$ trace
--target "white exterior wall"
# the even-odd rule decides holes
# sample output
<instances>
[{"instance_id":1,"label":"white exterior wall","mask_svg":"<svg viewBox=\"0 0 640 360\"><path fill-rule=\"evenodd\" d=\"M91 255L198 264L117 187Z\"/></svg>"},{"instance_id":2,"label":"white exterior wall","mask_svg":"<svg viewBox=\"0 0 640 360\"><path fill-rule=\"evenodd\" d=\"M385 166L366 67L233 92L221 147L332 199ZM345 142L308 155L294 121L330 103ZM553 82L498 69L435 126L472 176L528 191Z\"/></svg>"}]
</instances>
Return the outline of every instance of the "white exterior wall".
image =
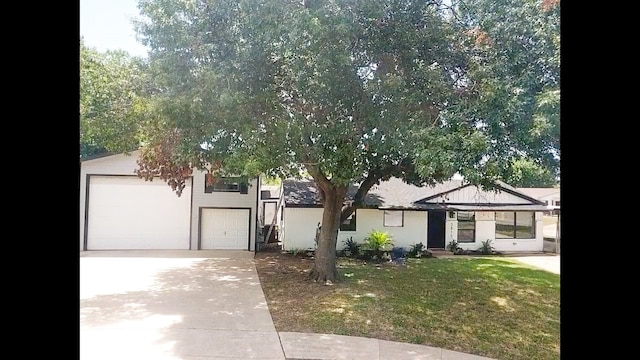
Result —
<instances>
[{"instance_id":1,"label":"white exterior wall","mask_svg":"<svg viewBox=\"0 0 640 360\"><path fill-rule=\"evenodd\" d=\"M340 251L344 246L344 241L352 237L355 242L362 243L372 230L377 230L388 232L392 237L395 246L408 248L421 241L426 247L427 235L427 212L421 211L404 211L404 227L384 227L384 211L375 209L358 209L356 216L356 231L342 231L338 232L337 247ZM322 219L322 208L285 208L283 232L285 250L314 248L315 233L317 225Z\"/></svg>"},{"instance_id":2,"label":"white exterior wall","mask_svg":"<svg viewBox=\"0 0 640 360\"><path fill-rule=\"evenodd\" d=\"M457 241L457 213L454 214L454 218L450 218L449 215L449 211L447 211L445 223L445 248L446 250L448 244L452 241L455 240Z\"/></svg>"},{"instance_id":3,"label":"white exterior wall","mask_svg":"<svg viewBox=\"0 0 640 360\"><path fill-rule=\"evenodd\" d=\"M191 228L191 249L195 250L199 249L199 242L200 226L199 217L201 208L246 208L250 209L250 215L249 219L250 227L250 245L249 250L255 250L257 214L257 204L259 193L259 181L255 179L249 182L248 194L242 194L238 192L219 192L205 193L205 172L194 172L193 179L192 209Z\"/></svg>"},{"instance_id":4,"label":"white exterior wall","mask_svg":"<svg viewBox=\"0 0 640 360\"><path fill-rule=\"evenodd\" d=\"M136 162L138 158L138 152L135 152L128 156L123 154L105 157L82 162L80 172L80 186L79 190L80 194L80 251L83 251L85 227L85 207L86 203L87 175L90 174L113 175L125 175L134 176L138 166ZM190 196L190 194L183 194L183 196Z\"/></svg>"},{"instance_id":5,"label":"white exterior wall","mask_svg":"<svg viewBox=\"0 0 640 360\"><path fill-rule=\"evenodd\" d=\"M317 225L322 220L322 208L284 208L283 241L283 250L306 249L315 249L315 236Z\"/></svg>"},{"instance_id":6,"label":"white exterior wall","mask_svg":"<svg viewBox=\"0 0 640 360\"><path fill-rule=\"evenodd\" d=\"M538 200L545 202L548 205L555 205L555 202L561 200L560 197L560 193L558 192L559 193L555 193L540 197Z\"/></svg>"},{"instance_id":7,"label":"white exterior wall","mask_svg":"<svg viewBox=\"0 0 640 360\"><path fill-rule=\"evenodd\" d=\"M462 204L485 203L499 203L522 204L529 204L529 201L504 191L499 192L487 191L482 191L479 187L471 186L465 187L429 200L430 203L453 203Z\"/></svg>"},{"instance_id":8,"label":"white exterior wall","mask_svg":"<svg viewBox=\"0 0 640 360\"><path fill-rule=\"evenodd\" d=\"M476 234L474 243L458 243L461 248L467 250L475 250L481 247L481 243L488 239L493 240L492 245L496 251L503 251L507 252L518 251L530 251L534 252L543 251L543 231L542 212L536 212L535 219L535 239L495 239L495 212L475 212L476 216ZM455 225L452 229L453 234L457 234L457 220ZM453 239L455 239L455 236L446 239L447 245Z\"/></svg>"},{"instance_id":9,"label":"white exterior wall","mask_svg":"<svg viewBox=\"0 0 640 360\"><path fill-rule=\"evenodd\" d=\"M257 211L257 205L259 193L259 179L251 180L247 195L236 192L220 192L204 193L205 172L194 171L191 189L192 193L183 192L181 196L191 196L191 234L190 245L192 250L198 250L200 207L221 208L251 208L249 221L250 225L250 250L255 250ZM83 251L85 226L86 182L87 174L114 175L135 175L135 171L138 167L136 162L140 151L136 151L128 155L120 154L82 162L80 176L80 251ZM163 181L158 179L153 181Z\"/></svg>"},{"instance_id":10,"label":"white exterior wall","mask_svg":"<svg viewBox=\"0 0 640 360\"><path fill-rule=\"evenodd\" d=\"M337 250L343 249L344 241L351 237L358 243L363 243L365 238L372 229L388 232L394 238L394 245L408 248L421 241L426 247L428 230L427 225L428 213L424 211L404 211L404 227L383 227L383 211L372 209L357 209L356 231L340 231L338 235ZM530 251L534 252L543 251L543 232L542 212L536 212L535 222L536 234L536 239L495 239L495 212L485 211L487 212L476 212L476 228L475 243L459 243L460 247L466 250L476 250L481 246L481 242L489 239L493 239L492 246L498 251ZM283 230L283 249L287 250L300 249L313 249L316 227L322 218L322 208L285 208ZM457 217L450 218L448 211L445 226L445 246L457 238Z\"/></svg>"}]
</instances>

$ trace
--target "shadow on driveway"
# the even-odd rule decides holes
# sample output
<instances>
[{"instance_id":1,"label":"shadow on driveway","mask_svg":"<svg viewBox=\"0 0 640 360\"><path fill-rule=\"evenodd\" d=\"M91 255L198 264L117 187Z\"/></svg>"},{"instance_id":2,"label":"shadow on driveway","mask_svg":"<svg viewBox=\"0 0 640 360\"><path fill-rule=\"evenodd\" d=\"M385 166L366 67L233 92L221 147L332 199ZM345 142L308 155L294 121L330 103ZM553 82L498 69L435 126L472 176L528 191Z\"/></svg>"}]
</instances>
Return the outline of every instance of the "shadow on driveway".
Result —
<instances>
[{"instance_id":1,"label":"shadow on driveway","mask_svg":"<svg viewBox=\"0 0 640 360\"><path fill-rule=\"evenodd\" d=\"M284 359L283 355L252 259L243 254L210 258L187 258L176 256L163 256L162 252L144 256L115 256L109 253L80 257L80 351L82 359L179 359L193 359L213 356L270 359Z\"/></svg>"}]
</instances>

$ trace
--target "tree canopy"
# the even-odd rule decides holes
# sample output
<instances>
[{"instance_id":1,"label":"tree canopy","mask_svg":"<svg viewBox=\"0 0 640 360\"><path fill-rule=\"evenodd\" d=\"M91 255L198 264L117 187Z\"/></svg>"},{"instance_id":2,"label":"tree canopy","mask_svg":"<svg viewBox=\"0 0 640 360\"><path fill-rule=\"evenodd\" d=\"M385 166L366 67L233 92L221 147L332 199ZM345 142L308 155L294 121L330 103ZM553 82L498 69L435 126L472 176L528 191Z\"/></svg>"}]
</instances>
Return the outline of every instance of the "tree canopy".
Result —
<instances>
[{"instance_id":1,"label":"tree canopy","mask_svg":"<svg viewBox=\"0 0 640 360\"><path fill-rule=\"evenodd\" d=\"M81 38L80 45L80 154L81 158L108 152L125 152L136 150L140 145L139 129L143 121L147 100L144 85L145 72L142 60L129 56L125 51L112 51L102 52L86 46Z\"/></svg>"},{"instance_id":2,"label":"tree canopy","mask_svg":"<svg viewBox=\"0 0 640 360\"><path fill-rule=\"evenodd\" d=\"M444 2L439 0L273 0L269 1L231 0L140 0L139 7L142 17L136 25L140 36L150 49L149 73L154 81L153 103L143 125L144 143L139 176L161 176L179 193L194 167L218 174L298 176L304 171L314 177L325 209L312 279L336 280L335 253L338 225L357 208L372 185L393 176L418 184L440 182L459 172L470 182L489 186L516 171L519 158L557 175L560 154L559 139L559 2L530 0L473 0ZM352 202L344 204L348 184L361 185Z\"/></svg>"}]
</instances>

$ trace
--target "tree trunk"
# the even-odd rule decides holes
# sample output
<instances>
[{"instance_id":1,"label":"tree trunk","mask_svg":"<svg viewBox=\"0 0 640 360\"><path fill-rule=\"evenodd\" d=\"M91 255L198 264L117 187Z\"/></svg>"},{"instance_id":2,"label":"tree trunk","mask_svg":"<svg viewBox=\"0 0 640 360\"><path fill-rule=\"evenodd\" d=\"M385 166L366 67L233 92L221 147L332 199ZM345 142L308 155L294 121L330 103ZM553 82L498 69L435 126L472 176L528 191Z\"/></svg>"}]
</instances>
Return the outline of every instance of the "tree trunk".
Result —
<instances>
[{"instance_id":1,"label":"tree trunk","mask_svg":"<svg viewBox=\"0 0 640 360\"><path fill-rule=\"evenodd\" d=\"M309 273L309 278L315 281L324 282L335 282L339 280L339 276L336 266L336 250L338 230L340 225L340 218L344 200L347 190L347 186L334 186L330 184L318 184L319 190L323 192L321 197L323 200L323 214L319 239L317 248L315 254L315 261L314 266Z\"/></svg>"}]
</instances>

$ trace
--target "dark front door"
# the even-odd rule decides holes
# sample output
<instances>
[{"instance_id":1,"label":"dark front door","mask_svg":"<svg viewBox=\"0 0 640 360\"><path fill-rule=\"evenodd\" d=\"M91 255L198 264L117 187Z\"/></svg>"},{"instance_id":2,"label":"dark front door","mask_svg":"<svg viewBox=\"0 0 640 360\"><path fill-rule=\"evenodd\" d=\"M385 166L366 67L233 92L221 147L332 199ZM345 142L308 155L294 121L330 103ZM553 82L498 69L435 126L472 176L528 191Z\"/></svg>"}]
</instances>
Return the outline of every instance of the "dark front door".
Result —
<instances>
[{"instance_id":1,"label":"dark front door","mask_svg":"<svg viewBox=\"0 0 640 360\"><path fill-rule=\"evenodd\" d=\"M428 211L428 231L427 248L445 249L445 229L446 211Z\"/></svg>"}]
</instances>

